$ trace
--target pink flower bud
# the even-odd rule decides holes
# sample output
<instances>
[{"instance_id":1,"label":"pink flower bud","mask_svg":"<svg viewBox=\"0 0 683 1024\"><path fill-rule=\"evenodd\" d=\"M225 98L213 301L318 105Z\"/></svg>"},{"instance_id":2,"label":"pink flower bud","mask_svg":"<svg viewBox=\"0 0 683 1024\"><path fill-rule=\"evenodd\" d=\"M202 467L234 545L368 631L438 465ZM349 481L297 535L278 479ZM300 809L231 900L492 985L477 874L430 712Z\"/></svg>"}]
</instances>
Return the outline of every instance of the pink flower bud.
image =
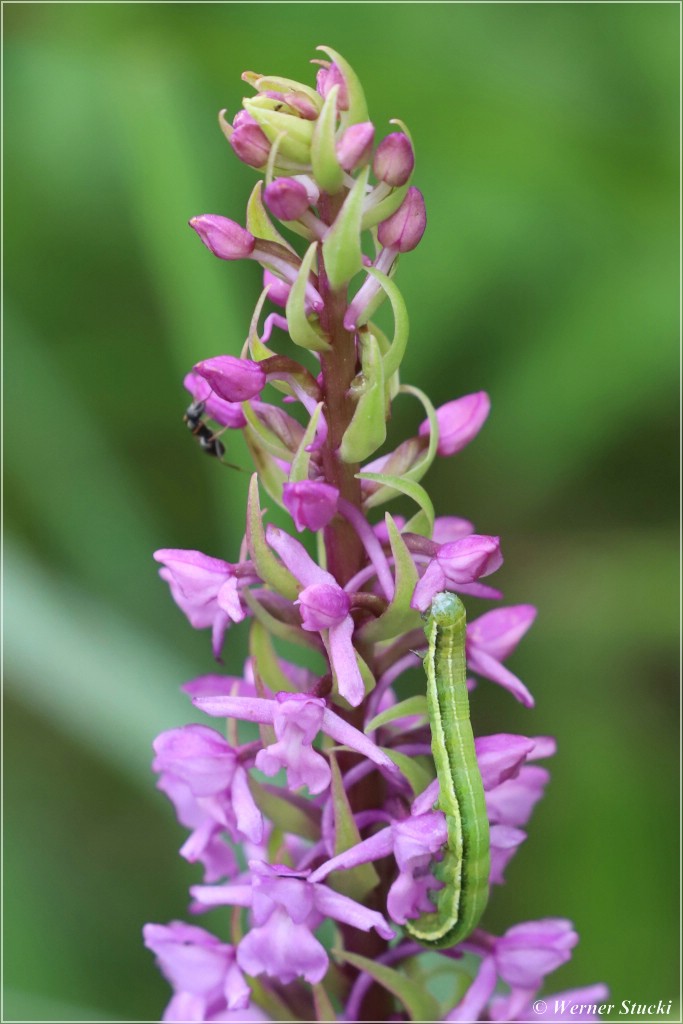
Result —
<instances>
[{"instance_id":1,"label":"pink flower bud","mask_svg":"<svg viewBox=\"0 0 683 1024\"><path fill-rule=\"evenodd\" d=\"M305 480L298 482L284 484L283 491L283 497L284 505L290 513L299 532L308 529L315 532L325 527L336 513L339 496L339 491L331 485L321 482Z\"/></svg>"},{"instance_id":2,"label":"pink flower bud","mask_svg":"<svg viewBox=\"0 0 683 1024\"><path fill-rule=\"evenodd\" d=\"M378 146L373 161L373 171L377 179L393 187L405 184L411 175L414 165L414 156L412 144L407 136L401 132L396 132L385 137Z\"/></svg>"},{"instance_id":3,"label":"pink flower bud","mask_svg":"<svg viewBox=\"0 0 683 1024\"><path fill-rule=\"evenodd\" d=\"M284 177L276 180L267 185L264 194L264 199L269 210L279 219L284 221L297 220L305 213L309 206L309 199L306 189L302 183L289 178Z\"/></svg>"},{"instance_id":4,"label":"pink flower bud","mask_svg":"<svg viewBox=\"0 0 683 1024\"><path fill-rule=\"evenodd\" d=\"M257 123L255 119L248 111L242 109L238 111L233 119L232 125L235 130L246 125L256 125Z\"/></svg>"},{"instance_id":5,"label":"pink flower bud","mask_svg":"<svg viewBox=\"0 0 683 1024\"><path fill-rule=\"evenodd\" d=\"M500 550L500 542L498 537L473 534L460 540L442 545L436 557L438 564L448 583L454 586L476 580L497 570L502 564L503 559Z\"/></svg>"},{"instance_id":6,"label":"pink flower bud","mask_svg":"<svg viewBox=\"0 0 683 1024\"><path fill-rule=\"evenodd\" d=\"M340 165L345 171L350 172L365 165L369 160L374 139L375 129L370 121L352 125L344 132L336 147L336 154Z\"/></svg>"},{"instance_id":7,"label":"pink flower bud","mask_svg":"<svg viewBox=\"0 0 683 1024\"><path fill-rule=\"evenodd\" d=\"M255 239L253 235L234 221L222 216L208 214L192 218L188 223L197 233L202 241L217 257L227 260L234 260L250 257L255 247Z\"/></svg>"},{"instance_id":8,"label":"pink flower bud","mask_svg":"<svg viewBox=\"0 0 683 1024\"><path fill-rule=\"evenodd\" d=\"M316 83L317 90L323 97L327 97L330 90L334 85L339 85L339 91L337 99L337 108L340 110L348 110L349 106L348 92L345 80L338 66L334 63L327 67L321 67L317 74Z\"/></svg>"},{"instance_id":9,"label":"pink flower bud","mask_svg":"<svg viewBox=\"0 0 683 1024\"><path fill-rule=\"evenodd\" d=\"M217 395L229 402L240 402L255 397L262 389L266 382L266 374L258 363L248 359L242 359L230 356L218 356L202 361L194 367L194 371L207 381Z\"/></svg>"},{"instance_id":10,"label":"pink flower bud","mask_svg":"<svg viewBox=\"0 0 683 1024\"><path fill-rule=\"evenodd\" d=\"M439 432L438 454L442 456L450 456L460 451L478 434L490 411L490 401L486 392L480 391L459 398L445 404L436 410ZM429 435L429 423L426 419L419 428L419 434L424 437Z\"/></svg>"},{"instance_id":11,"label":"pink flower bud","mask_svg":"<svg viewBox=\"0 0 683 1024\"><path fill-rule=\"evenodd\" d=\"M255 123L254 119L250 118L251 123L246 121L238 127L236 127L229 140L231 146L241 161L252 167L261 168L266 164L270 150L270 143L260 127Z\"/></svg>"},{"instance_id":12,"label":"pink flower bud","mask_svg":"<svg viewBox=\"0 0 683 1024\"><path fill-rule=\"evenodd\" d=\"M325 583L315 583L308 586L301 591L297 603L300 609L302 620L302 629L309 631L318 631L336 626L348 616L350 605L350 599L343 589L337 585Z\"/></svg>"},{"instance_id":13,"label":"pink flower bud","mask_svg":"<svg viewBox=\"0 0 683 1024\"><path fill-rule=\"evenodd\" d=\"M296 92L289 92L284 95L285 102L299 113L303 119L310 120L316 120L319 112L315 106L311 101L304 93Z\"/></svg>"},{"instance_id":14,"label":"pink flower bud","mask_svg":"<svg viewBox=\"0 0 683 1024\"><path fill-rule=\"evenodd\" d=\"M410 251L418 245L424 233L426 225L426 213L424 200L420 191L415 187L410 187L402 204L396 212L378 225L378 237L381 245L395 250L401 253Z\"/></svg>"}]
</instances>

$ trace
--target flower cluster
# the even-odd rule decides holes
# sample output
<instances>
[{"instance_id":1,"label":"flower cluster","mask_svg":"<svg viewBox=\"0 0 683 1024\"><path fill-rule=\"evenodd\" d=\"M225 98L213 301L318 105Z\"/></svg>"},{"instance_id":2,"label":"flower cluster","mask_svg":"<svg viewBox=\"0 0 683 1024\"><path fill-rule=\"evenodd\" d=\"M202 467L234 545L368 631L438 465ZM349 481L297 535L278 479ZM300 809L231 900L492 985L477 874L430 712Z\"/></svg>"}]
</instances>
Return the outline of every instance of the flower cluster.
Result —
<instances>
[{"instance_id":1,"label":"flower cluster","mask_svg":"<svg viewBox=\"0 0 683 1024\"><path fill-rule=\"evenodd\" d=\"M502 593L483 581L503 563L498 537L478 534L469 520L438 516L421 481L436 458L453 456L473 440L489 415L486 393L463 395L436 409L424 393L398 379L410 327L405 305L394 278L400 256L416 248L426 227L425 200L412 182L415 160L409 130L399 121L378 143L360 83L347 61L324 46L315 88L281 77L244 73L254 92L230 124L223 110L219 124L238 158L261 173L247 205L246 226L210 213L189 221L204 245L221 260L251 259L263 269L263 285L241 354L218 354L196 363L184 380L193 402L190 425L211 455L223 456L214 439L226 430L242 431L256 469L249 486L243 544L234 563L193 550L161 549L154 555L175 602L195 629L210 629L214 657L220 662L228 630L242 621L250 628L250 654L241 677L205 674L183 687L194 706L228 724L225 733L197 723L163 732L155 742L154 769L187 834L179 853L204 868L202 883L191 886L191 914L230 907L217 922L222 937L184 922L146 925L144 939L174 991L164 1021L441 1019L450 1021L525 1020L547 974L568 960L578 939L569 920L549 918L516 925L499 937L477 928L455 948L439 951L454 980L448 1003L431 992L422 947L401 932L406 923L435 908L440 860L449 834L439 800L424 696L399 701L394 686L427 647L421 618L440 591L500 602ZM555 754L553 739L500 733L475 739L490 834L490 886L500 885L549 778L538 762ZM529 708L533 697L505 662L530 626L536 609L525 603L486 611L469 622L465 644L470 686L489 679ZM417 432L389 452L385 442L393 402L417 400L423 421ZM375 512L401 495L415 506L410 519ZM264 520L263 495L292 519L287 530ZM384 302L392 309L393 329L389 338L372 318ZM573 994L596 1003L606 994L600 985Z\"/></svg>"}]
</instances>

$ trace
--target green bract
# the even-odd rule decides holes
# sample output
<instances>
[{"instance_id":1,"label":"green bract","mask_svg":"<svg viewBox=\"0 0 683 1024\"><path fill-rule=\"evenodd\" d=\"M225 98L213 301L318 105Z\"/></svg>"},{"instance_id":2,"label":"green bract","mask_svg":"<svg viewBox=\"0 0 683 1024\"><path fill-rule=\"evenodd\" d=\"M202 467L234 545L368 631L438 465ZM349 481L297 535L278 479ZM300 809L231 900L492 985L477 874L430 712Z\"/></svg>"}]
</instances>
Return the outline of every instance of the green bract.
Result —
<instances>
[{"instance_id":1,"label":"green bract","mask_svg":"<svg viewBox=\"0 0 683 1024\"><path fill-rule=\"evenodd\" d=\"M325 235L323 242L323 254L327 276L333 289L338 289L348 283L362 267L361 222L363 203L370 169L366 167L358 176L332 226Z\"/></svg>"}]
</instances>

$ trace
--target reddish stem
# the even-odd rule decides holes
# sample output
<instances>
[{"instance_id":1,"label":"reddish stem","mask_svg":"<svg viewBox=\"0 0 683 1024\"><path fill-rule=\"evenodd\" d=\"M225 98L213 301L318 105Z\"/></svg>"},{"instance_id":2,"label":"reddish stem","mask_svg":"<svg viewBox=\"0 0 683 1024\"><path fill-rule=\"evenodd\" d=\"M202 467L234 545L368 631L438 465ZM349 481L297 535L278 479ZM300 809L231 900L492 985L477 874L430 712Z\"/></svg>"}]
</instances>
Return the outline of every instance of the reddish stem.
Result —
<instances>
[{"instance_id":1,"label":"reddish stem","mask_svg":"<svg viewBox=\"0 0 683 1024\"><path fill-rule=\"evenodd\" d=\"M328 436L321 453L325 480L339 490L341 497L361 512L361 487L356 475L361 467L341 461L339 450L342 438L351 421L355 406L349 395L349 388L358 370L355 336L344 329L343 318L348 305L347 288L333 290L327 277L321 247L319 253L318 287L324 306L319 315L321 325L331 345L330 351L321 354L322 385ZM367 556L359 535L345 516L336 516L325 529L324 536L328 569L342 586L364 566ZM365 933L358 929L342 926L345 948L375 960L387 950L387 943L373 931ZM387 990L374 984L363 1002L363 1019L381 1021L388 1020L394 1012L394 999ZM378 783L359 788L350 800L353 813L368 807L380 807L382 803L382 778L376 772ZM334 196L323 194L318 202L321 219L328 225L334 222L345 197L343 192ZM339 708L339 713L358 728L362 729L364 710L362 706L346 713ZM355 755L340 755L339 764L345 772L356 760ZM376 902L378 909L385 886L368 895L368 905ZM364 651L362 656L372 665L372 650Z\"/></svg>"},{"instance_id":2,"label":"reddish stem","mask_svg":"<svg viewBox=\"0 0 683 1024\"><path fill-rule=\"evenodd\" d=\"M328 279L320 249L319 260L318 289L325 305L320 314L320 323L331 345L330 351L321 354L322 381L328 436L321 454L326 481L336 487L344 499L359 509L361 505L360 481L355 478L360 466L343 462L339 454L339 448L343 436L351 421L355 407L349 395L349 388L357 372L357 356L354 334L344 330L343 319L347 306L347 288L333 290ZM335 517L325 530L324 536L327 556L327 567L341 585L345 584L363 564L364 550L360 539L350 523L341 517ZM343 194L339 196L321 196L320 209L323 220L329 225L334 221L343 199Z\"/></svg>"}]
</instances>

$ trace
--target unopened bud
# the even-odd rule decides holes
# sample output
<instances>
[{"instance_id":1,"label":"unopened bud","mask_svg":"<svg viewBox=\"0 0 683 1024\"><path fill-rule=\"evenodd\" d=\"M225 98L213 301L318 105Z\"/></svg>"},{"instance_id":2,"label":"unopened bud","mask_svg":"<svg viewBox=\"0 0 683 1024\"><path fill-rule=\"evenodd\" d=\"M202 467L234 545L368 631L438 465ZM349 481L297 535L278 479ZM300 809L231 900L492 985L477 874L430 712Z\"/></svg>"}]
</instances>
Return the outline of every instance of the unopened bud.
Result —
<instances>
[{"instance_id":1,"label":"unopened bud","mask_svg":"<svg viewBox=\"0 0 683 1024\"><path fill-rule=\"evenodd\" d=\"M302 590L296 603L299 607L302 619L302 629L314 632L330 628L341 623L348 614L350 606L350 599L341 587L336 584L319 583L309 585Z\"/></svg>"},{"instance_id":2,"label":"unopened bud","mask_svg":"<svg viewBox=\"0 0 683 1024\"><path fill-rule=\"evenodd\" d=\"M337 158L341 167L346 171L350 172L368 163L373 145L375 130L371 122L365 122L351 125L344 133L341 139L337 144L336 149Z\"/></svg>"},{"instance_id":3,"label":"unopened bud","mask_svg":"<svg viewBox=\"0 0 683 1024\"><path fill-rule=\"evenodd\" d=\"M264 192L264 200L270 211L279 219L285 221L297 220L305 213L309 206L309 199L305 186L299 182L286 177L282 177L268 184Z\"/></svg>"},{"instance_id":4,"label":"unopened bud","mask_svg":"<svg viewBox=\"0 0 683 1024\"><path fill-rule=\"evenodd\" d=\"M393 187L400 186L407 182L412 172L414 165L414 156L412 144L407 136L400 131L387 136L381 141L376 150L373 162L373 171L377 179Z\"/></svg>"},{"instance_id":5,"label":"unopened bud","mask_svg":"<svg viewBox=\"0 0 683 1024\"><path fill-rule=\"evenodd\" d=\"M294 109L305 119L314 121L318 118L319 111L311 101L305 94L298 92L287 92L284 97L285 102Z\"/></svg>"},{"instance_id":6,"label":"unopened bud","mask_svg":"<svg viewBox=\"0 0 683 1024\"><path fill-rule=\"evenodd\" d=\"M410 187L402 204L396 212L378 225L378 238L382 246L404 253L412 250L418 245L424 233L426 226L426 213L424 200L420 191L415 187Z\"/></svg>"},{"instance_id":7,"label":"unopened bud","mask_svg":"<svg viewBox=\"0 0 683 1024\"><path fill-rule=\"evenodd\" d=\"M321 481L304 480L299 482L285 483L283 487L283 502L293 519L298 532L308 529L315 532L326 526L336 513L339 496L339 491L333 486Z\"/></svg>"},{"instance_id":8,"label":"unopened bud","mask_svg":"<svg viewBox=\"0 0 683 1024\"><path fill-rule=\"evenodd\" d=\"M248 120L236 127L229 140L234 151L241 161L252 167L261 168L266 164L270 150L270 143L259 126L247 114Z\"/></svg>"},{"instance_id":9,"label":"unopened bud","mask_svg":"<svg viewBox=\"0 0 683 1024\"><path fill-rule=\"evenodd\" d=\"M452 456L465 447L478 434L490 411L490 401L486 392L480 391L451 401L438 408L436 412L439 429L439 441L437 451L440 456ZM429 436L429 423L426 419L421 425L419 431L420 436Z\"/></svg>"},{"instance_id":10,"label":"unopened bud","mask_svg":"<svg viewBox=\"0 0 683 1024\"><path fill-rule=\"evenodd\" d=\"M315 123L304 117L293 107L264 93L260 93L256 97L243 99L243 106L256 121L266 138L272 143L278 140L278 160L291 161L300 165L307 165L310 161L310 149Z\"/></svg>"},{"instance_id":11,"label":"unopened bud","mask_svg":"<svg viewBox=\"0 0 683 1024\"><path fill-rule=\"evenodd\" d=\"M336 64L332 63L331 65L321 67L317 74L316 83L317 91L325 98L333 86L338 85L339 89L337 100L337 107L340 111L349 109L348 89L344 78L339 68Z\"/></svg>"},{"instance_id":12,"label":"unopened bud","mask_svg":"<svg viewBox=\"0 0 683 1024\"><path fill-rule=\"evenodd\" d=\"M240 402L256 397L266 384L266 375L260 364L248 359L242 359L226 355L210 358L195 365L194 372L206 380L217 395L229 402Z\"/></svg>"},{"instance_id":13,"label":"unopened bud","mask_svg":"<svg viewBox=\"0 0 683 1024\"><path fill-rule=\"evenodd\" d=\"M492 573L502 565L503 558L500 549L499 537L473 535L442 545L437 555L437 561L447 580L451 585L466 584Z\"/></svg>"},{"instance_id":14,"label":"unopened bud","mask_svg":"<svg viewBox=\"0 0 683 1024\"><path fill-rule=\"evenodd\" d=\"M234 221L218 215L207 214L192 218L188 223L197 233L204 244L219 258L229 260L248 258L252 255L255 245L255 239L253 235Z\"/></svg>"},{"instance_id":15,"label":"unopened bud","mask_svg":"<svg viewBox=\"0 0 683 1024\"><path fill-rule=\"evenodd\" d=\"M246 110L242 109L235 114L232 124L234 130L249 124L254 125L258 124L253 117Z\"/></svg>"}]
</instances>

